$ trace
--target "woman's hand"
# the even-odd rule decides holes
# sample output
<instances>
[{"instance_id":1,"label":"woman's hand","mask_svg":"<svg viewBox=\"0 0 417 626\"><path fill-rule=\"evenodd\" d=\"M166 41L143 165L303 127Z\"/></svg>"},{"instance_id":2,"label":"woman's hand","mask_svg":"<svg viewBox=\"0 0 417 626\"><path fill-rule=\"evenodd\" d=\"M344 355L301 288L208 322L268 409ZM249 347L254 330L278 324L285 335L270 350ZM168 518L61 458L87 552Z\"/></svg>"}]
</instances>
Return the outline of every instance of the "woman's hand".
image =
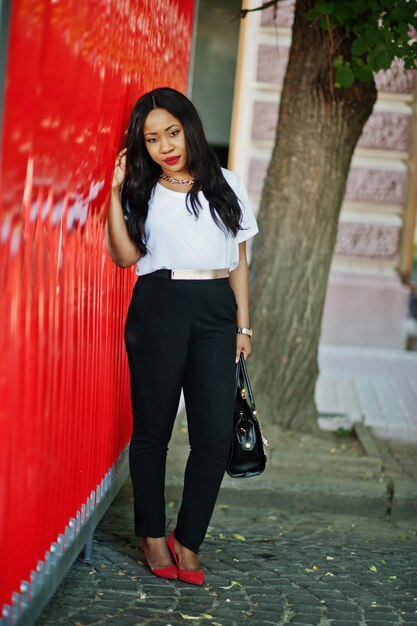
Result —
<instances>
[{"instance_id":1,"label":"woman's hand","mask_svg":"<svg viewBox=\"0 0 417 626\"><path fill-rule=\"evenodd\" d=\"M238 333L236 343L236 363L238 363L240 357L240 353L242 352L245 360L247 359L250 354L252 349L251 345L251 341L248 335Z\"/></svg>"},{"instance_id":2,"label":"woman's hand","mask_svg":"<svg viewBox=\"0 0 417 626\"><path fill-rule=\"evenodd\" d=\"M110 197L109 209L105 229L106 242L110 255L118 267L129 267L138 261L141 255L133 242L129 236L120 197L120 188L125 177L126 159L126 151L124 148L117 156L115 164Z\"/></svg>"},{"instance_id":3,"label":"woman's hand","mask_svg":"<svg viewBox=\"0 0 417 626\"><path fill-rule=\"evenodd\" d=\"M112 189L120 189L125 177L126 171L126 149L123 149L117 156L113 176L112 185Z\"/></svg>"}]
</instances>

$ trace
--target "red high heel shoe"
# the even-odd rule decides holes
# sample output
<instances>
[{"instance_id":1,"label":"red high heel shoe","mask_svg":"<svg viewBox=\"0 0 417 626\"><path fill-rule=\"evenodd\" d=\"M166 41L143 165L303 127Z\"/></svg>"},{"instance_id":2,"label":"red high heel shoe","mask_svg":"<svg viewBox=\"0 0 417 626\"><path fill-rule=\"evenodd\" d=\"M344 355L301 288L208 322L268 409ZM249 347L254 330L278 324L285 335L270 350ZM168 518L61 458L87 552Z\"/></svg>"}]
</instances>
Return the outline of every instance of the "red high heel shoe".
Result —
<instances>
[{"instance_id":1,"label":"red high heel shoe","mask_svg":"<svg viewBox=\"0 0 417 626\"><path fill-rule=\"evenodd\" d=\"M146 546L142 543L141 547L146 559L147 559L149 567L151 571L155 576L168 579L178 579L178 573L177 568L175 564L173 564L163 567L156 568L152 568L149 563L148 556L148 551Z\"/></svg>"},{"instance_id":2,"label":"red high heel shoe","mask_svg":"<svg viewBox=\"0 0 417 626\"><path fill-rule=\"evenodd\" d=\"M174 531L173 530L168 540L168 546L177 569L178 575L178 579L184 582L196 585L203 585L204 581L204 571L200 570L197 571L180 569L178 557L175 550L174 537Z\"/></svg>"}]
</instances>

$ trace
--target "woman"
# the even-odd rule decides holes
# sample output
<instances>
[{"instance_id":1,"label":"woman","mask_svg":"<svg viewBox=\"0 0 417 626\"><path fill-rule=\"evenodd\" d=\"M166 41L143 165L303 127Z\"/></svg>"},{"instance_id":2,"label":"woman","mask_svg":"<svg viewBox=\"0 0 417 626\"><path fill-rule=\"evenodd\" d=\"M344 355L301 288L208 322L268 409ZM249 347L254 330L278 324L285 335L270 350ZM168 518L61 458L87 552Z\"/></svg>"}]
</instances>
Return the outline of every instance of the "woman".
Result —
<instances>
[{"instance_id":1,"label":"woman","mask_svg":"<svg viewBox=\"0 0 417 626\"><path fill-rule=\"evenodd\" d=\"M114 261L120 268L136 264L137 281L134 288L125 326L125 340L130 370L133 429L129 453L130 472L133 486L135 531L153 573L166 578L175 578L195 584L204 584L204 575L197 555L209 524L227 463L232 434L236 363L242 351L246 359L251 352L248 304L248 270L245 242L259 231L241 180L234 173L221 168L214 153L207 143L200 118L193 104L181 92L168 88L159 88L143 95L134 106L127 134L126 148L116 159L106 234L107 246ZM182 500L175 529L166 543L164 490L166 456L182 388L184 393L191 451L186 466Z\"/></svg>"}]
</instances>

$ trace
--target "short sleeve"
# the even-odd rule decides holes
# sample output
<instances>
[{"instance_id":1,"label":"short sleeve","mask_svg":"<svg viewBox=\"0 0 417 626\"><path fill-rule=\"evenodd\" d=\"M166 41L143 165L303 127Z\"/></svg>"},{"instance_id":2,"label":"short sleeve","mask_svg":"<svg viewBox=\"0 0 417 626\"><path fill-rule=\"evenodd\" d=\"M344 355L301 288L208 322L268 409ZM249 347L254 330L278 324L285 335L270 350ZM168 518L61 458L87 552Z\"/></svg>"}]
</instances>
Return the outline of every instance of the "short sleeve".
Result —
<instances>
[{"instance_id":1,"label":"short sleeve","mask_svg":"<svg viewBox=\"0 0 417 626\"><path fill-rule=\"evenodd\" d=\"M238 177L238 184L236 194L239 200L242 211L241 231L240 229L236 236L236 242L241 243L255 236L259 231L256 219L245 187L242 180Z\"/></svg>"}]
</instances>

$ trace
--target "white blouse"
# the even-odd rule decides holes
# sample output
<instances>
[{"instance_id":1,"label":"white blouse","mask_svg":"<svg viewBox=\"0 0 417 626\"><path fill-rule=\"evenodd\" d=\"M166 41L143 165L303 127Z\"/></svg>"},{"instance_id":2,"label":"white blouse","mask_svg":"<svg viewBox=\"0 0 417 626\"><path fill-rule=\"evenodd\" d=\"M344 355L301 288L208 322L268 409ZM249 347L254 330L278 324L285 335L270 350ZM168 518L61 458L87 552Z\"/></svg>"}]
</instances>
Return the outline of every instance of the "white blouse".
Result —
<instances>
[{"instance_id":1,"label":"white blouse","mask_svg":"<svg viewBox=\"0 0 417 626\"><path fill-rule=\"evenodd\" d=\"M145 225L145 233L147 241L148 254L140 258L136 266L136 275L144 275L159 269L214 269L227 268L231 271L237 267L239 260L238 244L254 236L258 231L257 222L250 204L246 190L240 178L232 171L222 168L224 177L239 199L243 215L241 224L242 228L235 237L230 233L226 233L216 225L211 215L208 202L203 193L199 192L201 207L198 218L188 211L185 203L187 194L171 190L157 183L149 201L148 216Z\"/></svg>"}]
</instances>

